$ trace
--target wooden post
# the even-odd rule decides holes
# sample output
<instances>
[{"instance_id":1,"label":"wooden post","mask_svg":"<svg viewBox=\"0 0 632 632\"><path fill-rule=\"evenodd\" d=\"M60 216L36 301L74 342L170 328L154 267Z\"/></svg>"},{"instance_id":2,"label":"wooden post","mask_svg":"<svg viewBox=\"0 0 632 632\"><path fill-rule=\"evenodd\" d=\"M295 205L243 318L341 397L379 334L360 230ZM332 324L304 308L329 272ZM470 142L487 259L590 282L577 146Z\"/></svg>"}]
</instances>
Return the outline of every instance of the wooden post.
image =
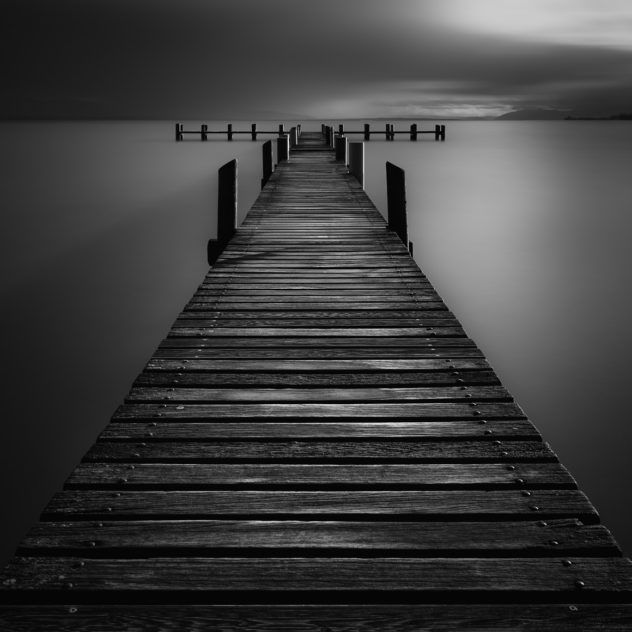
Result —
<instances>
[{"instance_id":1,"label":"wooden post","mask_svg":"<svg viewBox=\"0 0 632 632\"><path fill-rule=\"evenodd\" d=\"M386 162L387 196L388 218L388 229L393 230L400 238L408 249L407 220L406 200L405 187L405 173L403 169L389 162Z\"/></svg>"},{"instance_id":2,"label":"wooden post","mask_svg":"<svg viewBox=\"0 0 632 632\"><path fill-rule=\"evenodd\" d=\"M338 129L338 133L340 136L344 136L344 124L339 124Z\"/></svg>"},{"instance_id":3,"label":"wooden post","mask_svg":"<svg viewBox=\"0 0 632 632\"><path fill-rule=\"evenodd\" d=\"M340 135L335 138L335 159L338 161L344 161L344 164L347 164L348 144L348 139L344 136Z\"/></svg>"},{"instance_id":4,"label":"wooden post","mask_svg":"<svg viewBox=\"0 0 632 632\"><path fill-rule=\"evenodd\" d=\"M253 141L256 141L257 137L257 125L258 124L255 123L251 124L251 136Z\"/></svg>"},{"instance_id":5,"label":"wooden post","mask_svg":"<svg viewBox=\"0 0 632 632\"><path fill-rule=\"evenodd\" d=\"M335 138L334 127L330 125L329 130L329 147L333 149L335 146Z\"/></svg>"},{"instance_id":6,"label":"wooden post","mask_svg":"<svg viewBox=\"0 0 632 632\"><path fill-rule=\"evenodd\" d=\"M388 123L386 123L386 127L385 140L388 141L390 140L390 124Z\"/></svg>"},{"instance_id":7,"label":"wooden post","mask_svg":"<svg viewBox=\"0 0 632 632\"><path fill-rule=\"evenodd\" d=\"M279 124L279 128L278 135L280 137L284 136L285 132L284 128L284 124Z\"/></svg>"},{"instance_id":8,"label":"wooden post","mask_svg":"<svg viewBox=\"0 0 632 632\"><path fill-rule=\"evenodd\" d=\"M410 129L410 140L413 141L417 141L418 135L417 124L411 124Z\"/></svg>"},{"instance_id":9,"label":"wooden post","mask_svg":"<svg viewBox=\"0 0 632 632\"><path fill-rule=\"evenodd\" d=\"M202 141L206 141L208 139L207 135L208 125L206 124L202 124L201 127L201 133L200 131Z\"/></svg>"},{"instance_id":10,"label":"wooden post","mask_svg":"<svg viewBox=\"0 0 632 632\"><path fill-rule=\"evenodd\" d=\"M357 178L363 188L364 186L364 142L350 142L348 145L349 167L349 172Z\"/></svg>"},{"instance_id":11,"label":"wooden post","mask_svg":"<svg viewBox=\"0 0 632 632\"><path fill-rule=\"evenodd\" d=\"M445 125L441 125L437 124L435 126L435 140L437 141L439 140L444 141L445 139Z\"/></svg>"},{"instance_id":12,"label":"wooden post","mask_svg":"<svg viewBox=\"0 0 632 632\"><path fill-rule=\"evenodd\" d=\"M277 138L277 162L279 163L289 159L289 137L287 134Z\"/></svg>"},{"instance_id":13,"label":"wooden post","mask_svg":"<svg viewBox=\"0 0 632 632\"><path fill-rule=\"evenodd\" d=\"M235 159L220 167L218 174L217 239L209 240L207 250L209 266L214 264L236 231L237 225L237 160Z\"/></svg>"},{"instance_id":14,"label":"wooden post","mask_svg":"<svg viewBox=\"0 0 632 632\"><path fill-rule=\"evenodd\" d=\"M233 136L232 124L230 122L227 127L227 140L232 142Z\"/></svg>"},{"instance_id":15,"label":"wooden post","mask_svg":"<svg viewBox=\"0 0 632 632\"><path fill-rule=\"evenodd\" d=\"M272 173L272 140L267 140L269 141L264 142L262 146L263 170L263 176L261 182L261 188L263 188L269 179Z\"/></svg>"},{"instance_id":16,"label":"wooden post","mask_svg":"<svg viewBox=\"0 0 632 632\"><path fill-rule=\"evenodd\" d=\"M297 145L298 141L297 132L297 128L293 126L290 130L290 149L294 148Z\"/></svg>"},{"instance_id":17,"label":"wooden post","mask_svg":"<svg viewBox=\"0 0 632 632\"><path fill-rule=\"evenodd\" d=\"M301 124L299 124L301 123L297 124L297 134L300 138L301 132Z\"/></svg>"},{"instance_id":18,"label":"wooden post","mask_svg":"<svg viewBox=\"0 0 632 632\"><path fill-rule=\"evenodd\" d=\"M364 124L364 140L366 141L370 140L370 124Z\"/></svg>"},{"instance_id":19,"label":"wooden post","mask_svg":"<svg viewBox=\"0 0 632 632\"><path fill-rule=\"evenodd\" d=\"M441 141L445 141L445 129L446 127L443 123L440 127L440 137Z\"/></svg>"},{"instance_id":20,"label":"wooden post","mask_svg":"<svg viewBox=\"0 0 632 632\"><path fill-rule=\"evenodd\" d=\"M182 141L183 137L182 132L183 128L182 124L176 122L175 127L175 140L178 141Z\"/></svg>"}]
</instances>

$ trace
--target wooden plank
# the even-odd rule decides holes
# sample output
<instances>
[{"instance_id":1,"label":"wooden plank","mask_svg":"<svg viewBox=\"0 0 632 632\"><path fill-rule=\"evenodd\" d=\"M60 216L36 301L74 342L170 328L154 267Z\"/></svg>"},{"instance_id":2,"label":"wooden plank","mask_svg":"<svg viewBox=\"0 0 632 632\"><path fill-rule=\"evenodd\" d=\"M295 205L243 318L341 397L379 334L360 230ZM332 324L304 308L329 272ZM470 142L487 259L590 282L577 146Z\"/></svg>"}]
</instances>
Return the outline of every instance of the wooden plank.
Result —
<instances>
[{"instance_id":1,"label":"wooden plank","mask_svg":"<svg viewBox=\"0 0 632 632\"><path fill-rule=\"evenodd\" d=\"M226 402L230 401L243 402L360 402L417 401L511 401L511 397L503 386L456 386L448 387L336 388L311 388L307 389L297 388L207 388L203 389L189 388L149 388L141 387L133 388L126 398L126 402Z\"/></svg>"},{"instance_id":2,"label":"wooden plank","mask_svg":"<svg viewBox=\"0 0 632 632\"><path fill-rule=\"evenodd\" d=\"M571 566L564 566L559 559L539 558L407 558L395 557L370 559L328 558L202 558L96 559L86 560L82 566L75 557L28 557L10 561L4 575L16 581L0 592L0 597L26 598L34 591L46 591L52 599L67 603L71 595L106 593L141 592L149 598L183 600L192 603L215 594L218 598L234 592L251 591L298 594L308 603L337 596L347 602L348 593L364 592L374 598L380 595L385 599L399 598L460 601L482 593L497 600L525 593L533 599L555 600L559 602L591 600L595 598L629 600L632 596L632 564L627 559L570 557Z\"/></svg>"},{"instance_id":3,"label":"wooden plank","mask_svg":"<svg viewBox=\"0 0 632 632\"><path fill-rule=\"evenodd\" d=\"M103 440L112 439L197 440L215 438L230 439L272 439L277 438L312 439L339 438L368 439L418 438L431 439L464 439L515 440L539 438L539 433L527 419L493 420L478 421L478 419L462 420L410 422L389 421L373 422L360 421L340 422L334 420L313 422L301 420L295 422L245 421L199 422L158 419L154 421L133 418L125 421L115 421L105 428L101 435Z\"/></svg>"},{"instance_id":4,"label":"wooden plank","mask_svg":"<svg viewBox=\"0 0 632 632\"><path fill-rule=\"evenodd\" d=\"M490 385L499 383L497 376L491 371L460 371L456 376L449 372L423 372L327 373L300 373L296 372L278 373L226 373L218 372L208 373L184 372L142 372L135 381L135 386L156 387L213 387L220 386L233 387L256 386L263 388L284 387L350 387L373 386L377 387L392 386L431 386Z\"/></svg>"},{"instance_id":5,"label":"wooden plank","mask_svg":"<svg viewBox=\"0 0 632 632\"><path fill-rule=\"evenodd\" d=\"M42 522L34 526L20 545L19 555L85 555L89 556L198 555L304 555L308 553L319 556L348 555L356 557L412 554L416 556L480 556L543 557L569 555L592 556L618 556L620 552L609 531L601 525L585 526L579 520L552 520L544 527L537 521L505 522L409 522L226 520L199 520Z\"/></svg>"},{"instance_id":6,"label":"wooden plank","mask_svg":"<svg viewBox=\"0 0 632 632\"><path fill-rule=\"evenodd\" d=\"M386 519L390 516L402 520L525 520L578 519L587 524L597 523L599 519L595 509L583 493L577 490L509 489L500 490L370 490L271 491L267 490L234 490L230 491L186 490L65 490L54 495L43 513L43 518L50 520L104 519L113 517L132 519L247 517L268 517L276 519L295 516L305 519L343 518L348 519Z\"/></svg>"},{"instance_id":7,"label":"wooden plank","mask_svg":"<svg viewBox=\"0 0 632 632\"><path fill-rule=\"evenodd\" d=\"M305 486L334 489L359 487L428 489L437 488L471 488L488 489L505 487L552 488L574 488L576 483L560 463L539 463L525 462L509 466L503 463L415 464L330 464L324 465L302 464L238 464L140 463L135 465L114 463L89 462L80 464L67 479L66 488L85 486L116 488L127 487L148 487L168 489L206 489L230 487L254 488L265 487L296 489Z\"/></svg>"},{"instance_id":8,"label":"wooden plank","mask_svg":"<svg viewBox=\"0 0 632 632\"><path fill-rule=\"evenodd\" d=\"M15 632L119 632L126 629L141 632L192 630L220 630L228 632L240 632L256 630L291 630L295 632L314 632L319 629L334 632L350 632L360 630L391 630L403 632L468 630L474 632L578 632L628 632L632 627L632 606L624 604L595 605L591 604L561 603L541 605L453 604L449 606L408 604L404 609L399 605L267 605L138 605L100 606L96 605L0 607L0 628Z\"/></svg>"},{"instance_id":9,"label":"wooden plank","mask_svg":"<svg viewBox=\"0 0 632 632\"><path fill-rule=\"evenodd\" d=\"M113 419L117 420L162 418L167 419L260 419L283 418L318 419L326 418L335 419L359 418L363 419L388 418L392 420L413 418L420 419L465 419L469 418L494 419L512 419L525 417L523 411L514 403L501 402L495 403L437 403L433 402L397 403L341 403L331 404L323 403L245 404L241 403L221 404L128 404L118 407Z\"/></svg>"},{"instance_id":10,"label":"wooden plank","mask_svg":"<svg viewBox=\"0 0 632 632\"><path fill-rule=\"evenodd\" d=\"M540 441L508 441L497 443L493 441L413 441L409 440L355 441L289 441L278 438L273 441L152 441L148 442L126 441L98 441L86 454L83 461L162 462L220 462L224 461L243 462L328 461L377 461L438 462L506 462L527 461L553 461L557 458L547 445ZM121 434L115 434L117 423L108 435L122 440Z\"/></svg>"},{"instance_id":11,"label":"wooden plank","mask_svg":"<svg viewBox=\"0 0 632 632\"><path fill-rule=\"evenodd\" d=\"M187 348L183 346L171 347L160 347L155 353L152 359L171 358L181 358L180 363L187 359L192 359L203 363L202 358L213 358L217 361L224 359L274 359L285 360L300 359L331 360L330 366L335 366L338 359L349 362L355 359L368 360L392 359L396 362L410 362L415 359L442 359L453 365L452 359L483 358L482 352L477 348L467 345L455 347L443 347L439 345L424 344L417 346L404 346L400 347L371 345L370 342L362 347L349 347L341 348L341 345L326 345L326 338L320 338L323 344L310 347L303 345L301 339L297 339L294 345L272 344L264 348L260 347L245 348L234 345L219 345L205 349L203 343L196 348ZM402 355L406 356L407 360L401 361ZM275 339L270 339L273 344Z\"/></svg>"}]
</instances>

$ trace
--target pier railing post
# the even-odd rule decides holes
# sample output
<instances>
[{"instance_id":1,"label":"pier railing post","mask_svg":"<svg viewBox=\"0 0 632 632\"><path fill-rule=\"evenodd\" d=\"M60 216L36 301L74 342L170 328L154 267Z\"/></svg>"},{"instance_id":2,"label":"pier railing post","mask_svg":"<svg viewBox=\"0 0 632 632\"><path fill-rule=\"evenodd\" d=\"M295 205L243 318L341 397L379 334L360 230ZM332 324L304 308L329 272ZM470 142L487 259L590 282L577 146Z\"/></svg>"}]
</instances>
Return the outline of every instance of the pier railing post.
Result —
<instances>
[{"instance_id":1,"label":"pier railing post","mask_svg":"<svg viewBox=\"0 0 632 632\"><path fill-rule=\"evenodd\" d=\"M284 135L281 137L277 138L277 162L279 163L289 159L289 135Z\"/></svg>"},{"instance_id":2,"label":"pier railing post","mask_svg":"<svg viewBox=\"0 0 632 632\"><path fill-rule=\"evenodd\" d=\"M217 217L217 239L209 240L207 250L209 266L214 264L236 231L237 225L237 160L234 159L221 167L218 171L218 194Z\"/></svg>"},{"instance_id":3,"label":"pier railing post","mask_svg":"<svg viewBox=\"0 0 632 632\"><path fill-rule=\"evenodd\" d=\"M251 124L251 136L253 141L256 141L257 137L257 125L258 124L255 123Z\"/></svg>"},{"instance_id":4,"label":"pier railing post","mask_svg":"<svg viewBox=\"0 0 632 632\"><path fill-rule=\"evenodd\" d=\"M330 125L329 130L329 147L333 149L335 146L335 136L334 127Z\"/></svg>"},{"instance_id":5,"label":"pier railing post","mask_svg":"<svg viewBox=\"0 0 632 632\"><path fill-rule=\"evenodd\" d=\"M229 123L227 127L227 139L228 141L232 141L233 137L233 127L231 123Z\"/></svg>"},{"instance_id":6,"label":"pier railing post","mask_svg":"<svg viewBox=\"0 0 632 632\"><path fill-rule=\"evenodd\" d=\"M348 138L342 135L338 135L335 140L335 159L338 161L342 161L347 165L348 143Z\"/></svg>"},{"instance_id":7,"label":"pier railing post","mask_svg":"<svg viewBox=\"0 0 632 632\"><path fill-rule=\"evenodd\" d=\"M364 142L350 142L348 145L349 171L360 183L364 189Z\"/></svg>"},{"instance_id":8,"label":"pier railing post","mask_svg":"<svg viewBox=\"0 0 632 632\"><path fill-rule=\"evenodd\" d=\"M410 129L410 140L413 141L417 141L418 137L418 135L417 124L411 124Z\"/></svg>"},{"instance_id":9,"label":"pier railing post","mask_svg":"<svg viewBox=\"0 0 632 632\"><path fill-rule=\"evenodd\" d=\"M390 134L391 128L390 124L388 123L387 122L386 127L385 140L387 141L391 140Z\"/></svg>"},{"instance_id":10,"label":"pier railing post","mask_svg":"<svg viewBox=\"0 0 632 632\"><path fill-rule=\"evenodd\" d=\"M437 124L435 126L435 140L438 141L438 140L445 141L445 125L441 125Z\"/></svg>"},{"instance_id":11,"label":"pier railing post","mask_svg":"<svg viewBox=\"0 0 632 632\"><path fill-rule=\"evenodd\" d=\"M278 129L278 136L281 137L285 135L285 133L284 124L279 124Z\"/></svg>"},{"instance_id":12,"label":"pier railing post","mask_svg":"<svg viewBox=\"0 0 632 632\"><path fill-rule=\"evenodd\" d=\"M182 141L183 139L183 133L182 135L183 128L183 124L179 123L175 123L175 140L178 141Z\"/></svg>"},{"instance_id":13,"label":"pier railing post","mask_svg":"<svg viewBox=\"0 0 632 632\"><path fill-rule=\"evenodd\" d=\"M261 188L263 188L269 179L272 173L272 142L273 141L269 140L263 143L262 148L263 176L261 182Z\"/></svg>"},{"instance_id":14,"label":"pier railing post","mask_svg":"<svg viewBox=\"0 0 632 632\"><path fill-rule=\"evenodd\" d=\"M294 148L297 144L298 143L297 128L293 126L290 130L290 149Z\"/></svg>"},{"instance_id":15,"label":"pier railing post","mask_svg":"<svg viewBox=\"0 0 632 632\"><path fill-rule=\"evenodd\" d=\"M344 124L339 124L338 129L338 133L340 136L344 136Z\"/></svg>"},{"instance_id":16,"label":"pier railing post","mask_svg":"<svg viewBox=\"0 0 632 632\"><path fill-rule=\"evenodd\" d=\"M396 233L405 245L406 247L410 249L407 230L407 217L405 183L405 173L403 169L389 162L386 162L387 196L388 220L388 228Z\"/></svg>"},{"instance_id":17,"label":"pier railing post","mask_svg":"<svg viewBox=\"0 0 632 632\"><path fill-rule=\"evenodd\" d=\"M208 125L206 124L202 124L201 127L201 140L203 141L207 141L208 137L207 135L208 129Z\"/></svg>"},{"instance_id":18,"label":"pier railing post","mask_svg":"<svg viewBox=\"0 0 632 632\"><path fill-rule=\"evenodd\" d=\"M364 124L364 140L366 141L370 140L370 124Z\"/></svg>"}]
</instances>

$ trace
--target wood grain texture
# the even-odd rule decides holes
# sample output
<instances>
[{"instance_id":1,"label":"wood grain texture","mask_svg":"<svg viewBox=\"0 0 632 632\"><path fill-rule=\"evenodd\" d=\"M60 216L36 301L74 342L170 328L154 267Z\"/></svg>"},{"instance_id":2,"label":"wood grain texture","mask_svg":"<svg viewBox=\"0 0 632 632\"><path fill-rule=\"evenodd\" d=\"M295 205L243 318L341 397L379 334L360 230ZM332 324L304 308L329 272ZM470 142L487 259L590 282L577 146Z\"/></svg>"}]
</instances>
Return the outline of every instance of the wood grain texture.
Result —
<instances>
[{"instance_id":1,"label":"wood grain texture","mask_svg":"<svg viewBox=\"0 0 632 632\"><path fill-rule=\"evenodd\" d=\"M557 558L410 558L395 557L375 558L210 558L192 557L182 558L154 557L146 559L84 559L73 557L26 557L13 559L6 568L6 574L15 580L0 596L6 598L12 591L26 598L34 591L45 591L64 603L74 594L138 592L176 600L184 593L184 600L198 600L211 593L221 600L223 594L257 591L265 598L266 593L298 593L307 603L334 596L344 599L344 592L365 592L374 597L382 593L394 593L395 598L431 600L451 597L451 601L462 601L472 597L484 598L481 593L498 600L525 593L534 599L565 601L574 598L581 601L589 597L598 598L601 593L628 600L632 592L632 563L628 560L616 557L596 558L568 558L572 565L566 566ZM577 585L578 580L584 583L580 591Z\"/></svg>"},{"instance_id":2,"label":"wood grain texture","mask_svg":"<svg viewBox=\"0 0 632 632\"><path fill-rule=\"evenodd\" d=\"M297 632L356 632L360 630L368 632L449 632L464 630L475 632L627 632L632 628L632 606L623 604L597 605L572 603L559 604L477 605L452 604L448 606L407 604L404 608L400 605L299 605L295 606L273 605L195 605L107 606L84 605L0 607L0 629L15 632L117 632L124 630L139 632L206 632L211 629L229 632L271 632L282 629Z\"/></svg>"},{"instance_id":3,"label":"wood grain texture","mask_svg":"<svg viewBox=\"0 0 632 632\"><path fill-rule=\"evenodd\" d=\"M253 554L279 556L290 554L328 556L334 554L356 556L383 556L389 554L424 556L504 556L619 555L619 550L607 529L600 525L585 526L578 520L554 520L543 526L538 522L391 522L224 520L158 520L160 521L52 522L38 523L20 544L20 554L43 555L121 556L174 555L234 555L239 557Z\"/></svg>"}]
</instances>

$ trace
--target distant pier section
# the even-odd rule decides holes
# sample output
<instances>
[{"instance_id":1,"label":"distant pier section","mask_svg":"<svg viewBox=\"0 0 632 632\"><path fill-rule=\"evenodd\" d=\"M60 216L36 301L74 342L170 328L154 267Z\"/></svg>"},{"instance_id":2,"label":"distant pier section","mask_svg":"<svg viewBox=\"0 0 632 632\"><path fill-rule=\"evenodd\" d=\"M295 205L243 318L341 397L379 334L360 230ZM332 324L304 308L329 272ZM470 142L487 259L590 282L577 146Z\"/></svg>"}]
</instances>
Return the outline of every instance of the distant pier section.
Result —
<instances>
[{"instance_id":1,"label":"distant pier section","mask_svg":"<svg viewBox=\"0 0 632 632\"><path fill-rule=\"evenodd\" d=\"M301 123L287 131L284 124L279 124L277 130L259 130L256 123L252 123L249 130L235 130L232 123L228 123L226 128L221 130L210 130L208 124L201 124L199 129L193 129L185 130L183 123L175 123L175 141L183 141L188 136L198 137L203 141L207 141L213 135L226 136L226 140L232 141L235 136L244 135L250 136L252 141L256 141L259 135L276 135L281 137L287 134L291 136L295 135L293 146L297 145L297 139L301 132ZM364 140L370 140L372 136L377 137L384 136L385 140L390 141L395 140L395 135L408 135L411 141L417 141L420 135L434 135L435 140L445 141L446 136L446 126L442 124L435 124L434 129L426 130L420 130L417 123L411 123L408 130L395 130L393 124L387 122L383 130L372 128L369 123L363 123L363 130L346 130L341 122L338 126L337 136L354 135L362 135ZM326 138L326 142L333 148L334 126L322 124L321 131Z\"/></svg>"}]
</instances>

